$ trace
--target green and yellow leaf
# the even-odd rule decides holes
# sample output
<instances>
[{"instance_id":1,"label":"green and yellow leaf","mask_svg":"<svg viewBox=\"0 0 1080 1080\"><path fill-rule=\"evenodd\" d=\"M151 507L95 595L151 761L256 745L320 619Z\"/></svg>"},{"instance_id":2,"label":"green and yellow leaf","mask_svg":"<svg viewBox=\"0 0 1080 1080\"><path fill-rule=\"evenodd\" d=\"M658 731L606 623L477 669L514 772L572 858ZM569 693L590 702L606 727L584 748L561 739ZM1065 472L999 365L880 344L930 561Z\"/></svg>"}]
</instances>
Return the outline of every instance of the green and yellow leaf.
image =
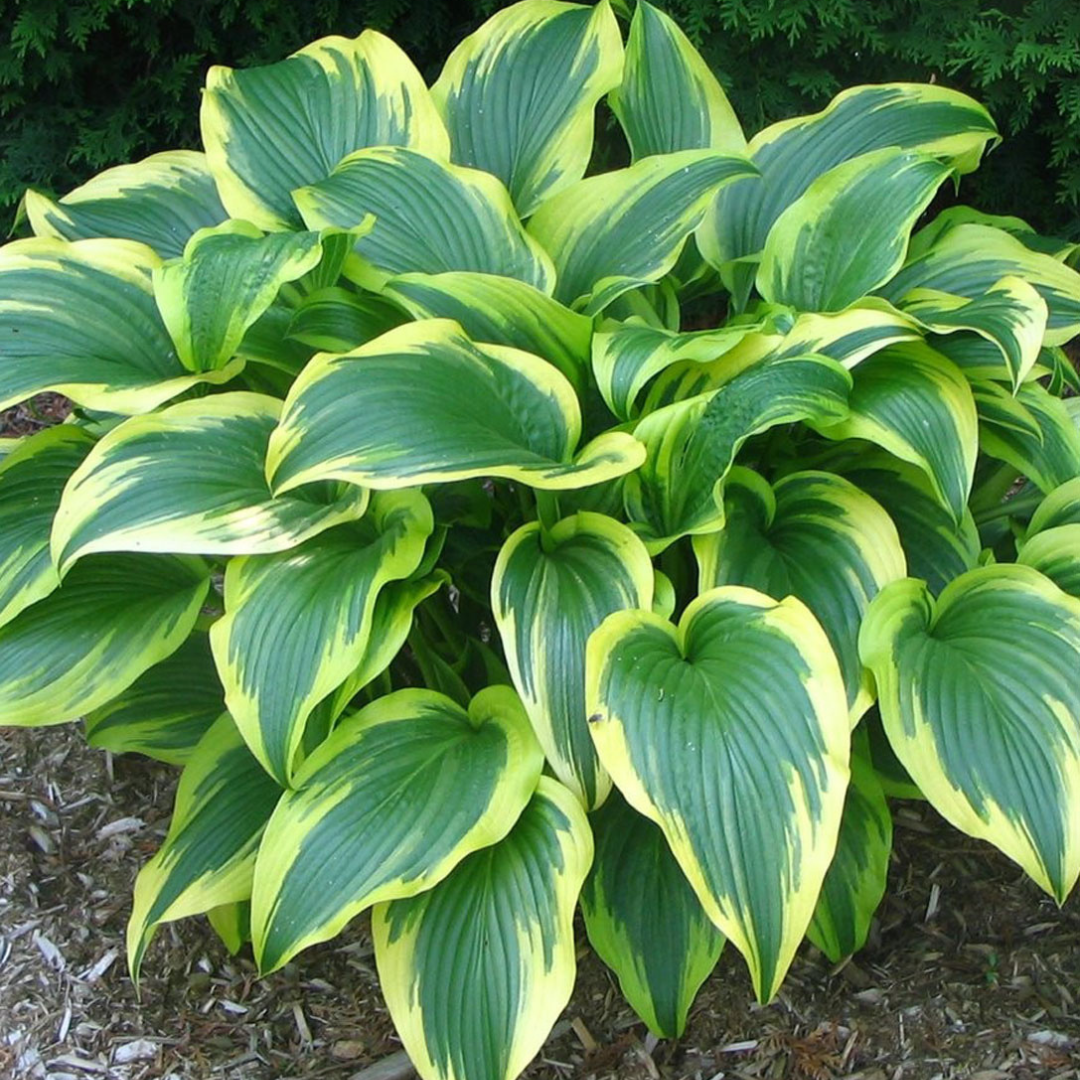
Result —
<instances>
[{"instance_id":1,"label":"green and yellow leaf","mask_svg":"<svg viewBox=\"0 0 1080 1080\"><path fill-rule=\"evenodd\" d=\"M404 147L376 147L356 152L341 160L327 177L292 194L308 229L356 228L374 214L374 226L355 243L357 260L346 264L345 273L364 286L378 291L390 277L408 273L437 274L458 271L493 274L518 279L550 294L556 280L551 258L523 227L506 188L499 179L477 169L453 165L437 157Z\"/></svg>"},{"instance_id":2,"label":"green and yellow leaf","mask_svg":"<svg viewBox=\"0 0 1080 1080\"><path fill-rule=\"evenodd\" d=\"M225 710L224 692L214 664L208 634L196 629L171 656L152 666L122 692L86 715L86 736L90 745L116 753L135 752L172 764L182 765L187 762L200 739Z\"/></svg>"},{"instance_id":3,"label":"green and yellow leaf","mask_svg":"<svg viewBox=\"0 0 1080 1080\"><path fill-rule=\"evenodd\" d=\"M848 480L828 472L800 472L787 475L773 486L748 468L732 468L724 487L725 526L718 532L694 538L694 549L699 565L699 591L722 585L743 585L774 597L793 595L805 603L826 632L843 674L853 726L873 700L873 683L864 672L858 654L858 632L868 604L883 586L906 575L906 561L896 528L882 506Z\"/></svg>"},{"instance_id":4,"label":"green and yellow leaf","mask_svg":"<svg viewBox=\"0 0 1080 1080\"><path fill-rule=\"evenodd\" d=\"M282 792L253 758L228 714L222 715L198 742L179 780L172 819L164 843L151 860L144 865L136 879L132 911L127 928L127 955L131 977L137 981L142 959L158 924L210 911L219 906L249 899L258 840Z\"/></svg>"},{"instance_id":5,"label":"green and yellow leaf","mask_svg":"<svg viewBox=\"0 0 1080 1080\"><path fill-rule=\"evenodd\" d=\"M620 431L604 434L573 456L581 431L580 405L571 385L555 367L535 355L505 346L473 344L451 320L426 320L403 326L346 355L321 354L306 367L289 392L280 426L271 438L266 470L275 491L282 493L314 480L338 479L380 490L485 476L497 476L542 488L580 488L623 474L640 465L645 451L633 437ZM365 402L362 413L354 407L357 400Z\"/></svg>"},{"instance_id":6,"label":"green and yellow leaf","mask_svg":"<svg viewBox=\"0 0 1080 1080\"><path fill-rule=\"evenodd\" d=\"M520 214L527 217L545 199L581 179L592 155L595 107L602 96L619 84L623 66L622 37L608 0L603 0L591 7L552 0L522 0L495 14L451 52L431 93L449 131L452 161L493 174L503 182Z\"/></svg>"},{"instance_id":7,"label":"green and yellow leaf","mask_svg":"<svg viewBox=\"0 0 1080 1080\"><path fill-rule=\"evenodd\" d=\"M599 758L630 805L658 824L709 918L745 956L758 999L772 999L808 926L836 844L848 775L850 730L843 678L825 633L802 602L790 596L779 603L746 587L726 586L702 594L688 606L677 628L645 610L612 614L591 637L587 649L587 703Z\"/></svg>"},{"instance_id":8,"label":"green and yellow leaf","mask_svg":"<svg viewBox=\"0 0 1080 1080\"><path fill-rule=\"evenodd\" d=\"M341 722L330 737L307 758L270 820L257 858L252 903L253 946L261 971L274 971L307 946L332 938L350 919L375 903L412 897L438 884L464 857L505 837L535 790L544 758L519 699L509 687L491 687L474 696L467 712L443 695L425 690L403 690L387 695Z\"/></svg>"},{"instance_id":9,"label":"green and yellow leaf","mask_svg":"<svg viewBox=\"0 0 1080 1080\"><path fill-rule=\"evenodd\" d=\"M695 149L713 149L740 154L746 152L746 140L734 112L718 80L679 26L666 14L645 0L638 0L631 23L621 84L609 96L609 102L627 136L635 161L653 155Z\"/></svg>"},{"instance_id":10,"label":"green and yellow leaf","mask_svg":"<svg viewBox=\"0 0 1080 1080\"><path fill-rule=\"evenodd\" d=\"M288 338L317 350L331 352L346 352L363 344L407 321L407 315L395 305L369 293L357 293L342 287L329 286L312 291L291 313L287 332Z\"/></svg>"},{"instance_id":11,"label":"green and yellow leaf","mask_svg":"<svg viewBox=\"0 0 1080 1080\"><path fill-rule=\"evenodd\" d=\"M217 65L210 69L202 101L201 128L209 166L228 214L270 231L298 228L302 224L290 192L324 179L337 163L354 151L373 146L409 146L444 158L449 152L448 136L421 75L403 51L386 36L369 29L356 38L328 37L310 44L280 63L241 71Z\"/></svg>"},{"instance_id":12,"label":"green and yellow leaf","mask_svg":"<svg viewBox=\"0 0 1080 1080\"><path fill-rule=\"evenodd\" d=\"M659 281L673 267L686 240L697 225L715 191L734 181L756 176L756 169L746 158L707 150L694 150L647 158L628 168L584 179L542 203L530 220L527 231L552 255L557 272L554 297L561 302L591 316L631 289Z\"/></svg>"},{"instance_id":13,"label":"green and yellow leaf","mask_svg":"<svg viewBox=\"0 0 1080 1080\"><path fill-rule=\"evenodd\" d=\"M653 1033L662 1038L679 1038L684 1032L688 1013L699 988L715 967L725 940L709 919L671 851L662 831L650 820L633 810L618 792L613 792L601 809L590 817L597 847L593 866L581 895L581 905L589 940L599 956L617 975L623 995Z\"/></svg>"},{"instance_id":14,"label":"green and yellow leaf","mask_svg":"<svg viewBox=\"0 0 1080 1080\"><path fill-rule=\"evenodd\" d=\"M71 241L97 238L133 240L151 247L163 260L181 255L189 238L201 229L218 225L227 218L204 154L186 149L154 154L138 162L109 168L56 201L29 189L23 205L35 235Z\"/></svg>"},{"instance_id":15,"label":"green and yellow leaf","mask_svg":"<svg viewBox=\"0 0 1080 1080\"><path fill-rule=\"evenodd\" d=\"M189 557L113 554L85 559L65 578L59 589L27 608L0 629L0 714L9 726L40 726L70 722L105 704L129 687L144 671L171 655L190 634L210 585L209 569L201 560Z\"/></svg>"},{"instance_id":16,"label":"green and yellow leaf","mask_svg":"<svg viewBox=\"0 0 1080 1080\"><path fill-rule=\"evenodd\" d=\"M599 764L588 728L585 695L585 645L591 633L615 610L652 607L653 575L650 557L641 540L622 523L600 514L582 512L559 522L546 533L536 521L520 527L502 546L492 579L491 604L512 677L554 774L579 798L587 810L602 804L610 789L610 779Z\"/></svg>"},{"instance_id":17,"label":"green and yellow leaf","mask_svg":"<svg viewBox=\"0 0 1080 1080\"><path fill-rule=\"evenodd\" d=\"M200 383L222 384L234 377L243 367L241 360L216 371L193 374L181 364L154 301L151 274L162 262L150 248L134 241L91 239L72 242L48 238L15 241L0 248L0 338L5 343L0 359L0 410L48 389L63 394L87 408L124 415L147 412Z\"/></svg>"},{"instance_id":18,"label":"green and yellow leaf","mask_svg":"<svg viewBox=\"0 0 1080 1080\"><path fill-rule=\"evenodd\" d=\"M818 177L779 216L767 234L756 282L758 291L766 301L791 305L798 310L814 312L841 311L890 280L903 264L912 227L952 171L950 165L928 154L891 146L848 160Z\"/></svg>"},{"instance_id":19,"label":"green and yellow leaf","mask_svg":"<svg viewBox=\"0 0 1080 1080\"><path fill-rule=\"evenodd\" d=\"M226 705L252 753L283 788L290 784L294 760L311 710L353 673L367 651L376 601L383 584L408 577L418 566L433 525L430 505L418 490L376 493L363 519L327 530L284 553L235 557L227 564L224 586L225 615L209 631L214 654L225 690Z\"/></svg>"},{"instance_id":20,"label":"green and yellow leaf","mask_svg":"<svg viewBox=\"0 0 1080 1080\"><path fill-rule=\"evenodd\" d=\"M588 819L569 790L544 776L507 837L467 857L441 883L417 896L378 905L373 912L372 928L380 983L391 1017L414 1066L424 1080L514 1080L537 1053L571 995L576 973L573 919L577 899L594 853Z\"/></svg>"},{"instance_id":21,"label":"green and yellow leaf","mask_svg":"<svg viewBox=\"0 0 1080 1080\"><path fill-rule=\"evenodd\" d=\"M1080 664L1080 600L1070 597L1040 573L1027 566L997 565L972 570L950 584L935 603L922 582L909 579L886 587L873 602L863 626L859 651L876 680L884 726L896 755L936 810L961 831L994 844L1061 904L1080 875L1080 689L1075 674Z\"/></svg>"},{"instance_id":22,"label":"green and yellow leaf","mask_svg":"<svg viewBox=\"0 0 1080 1080\"><path fill-rule=\"evenodd\" d=\"M80 557L98 551L149 551L218 554L261 554L286 550L333 525L362 516L369 493L351 487L338 495L333 486L310 488L281 496L272 495L265 479L266 447L280 415L281 402L263 395L237 392L183 402L151 415L131 418L110 431L93 449L67 483L55 520L52 536L52 555L62 575Z\"/></svg>"}]
</instances>

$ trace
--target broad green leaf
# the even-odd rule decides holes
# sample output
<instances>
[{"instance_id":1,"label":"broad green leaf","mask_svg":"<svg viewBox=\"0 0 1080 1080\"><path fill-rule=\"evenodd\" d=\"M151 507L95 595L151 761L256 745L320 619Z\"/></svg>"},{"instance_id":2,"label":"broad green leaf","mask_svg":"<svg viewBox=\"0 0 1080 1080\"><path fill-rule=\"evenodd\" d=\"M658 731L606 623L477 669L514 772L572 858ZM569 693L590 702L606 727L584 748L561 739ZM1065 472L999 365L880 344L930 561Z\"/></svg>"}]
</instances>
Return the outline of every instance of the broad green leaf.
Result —
<instances>
[{"instance_id":1,"label":"broad green leaf","mask_svg":"<svg viewBox=\"0 0 1080 1080\"><path fill-rule=\"evenodd\" d=\"M283 284L296 280L316 266L323 255L319 236L315 233L275 233L266 236L244 221L229 221L218 228L199 230L187 244L182 257L153 269L154 299L172 338L180 362L192 372L221 370L234 357L248 328L270 307Z\"/></svg>"},{"instance_id":2,"label":"broad green leaf","mask_svg":"<svg viewBox=\"0 0 1080 1080\"><path fill-rule=\"evenodd\" d=\"M285 496L271 494L264 473L268 441L280 414L281 402L262 395L237 392L183 402L151 415L131 418L110 431L94 448L69 480L57 512L52 535L52 555L62 575L80 556L99 551L152 551L215 554L261 554L285 550L335 524L362 516L369 493L351 488L336 496L333 487L308 488Z\"/></svg>"},{"instance_id":3,"label":"broad green leaf","mask_svg":"<svg viewBox=\"0 0 1080 1080\"><path fill-rule=\"evenodd\" d=\"M694 150L646 158L631 167L584 179L542 203L528 223L528 232L550 253L557 271L554 298L591 316L631 289L659 281L674 265L687 238L695 228L713 194L727 183L757 175L753 166L741 156Z\"/></svg>"},{"instance_id":4,"label":"broad green leaf","mask_svg":"<svg viewBox=\"0 0 1080 1080\"><path fill-rule=\"evenodd\" d=\"M914 290L929 289L975 300L991 291L1003 277L1018 277L1034 287L1048 307L1048 319L1044 342L1047 346L1064 344L1080 332L1080 274L1051 256L1030 250L1016 237L999 229L979 224L963 224L946 231L920 256L911 260L881 291L886 298L901 305Z\"/></svg>"},{"instance_id":5,"label":"broad green leaf","mask_svg":"<svg viewBox=\"0 0 1080 1080\"><path fill-rule=\"evenodd\" d=\"M417 319L446 318L455 320L473 341L509 346L532 353L550 362L564 374L580 395L586 385L593 328L591 319L574 312L532 286L512 278L486 274L459 272L433 275L407 274L391 279L381 293L397 302Z\"/></svg>"},{"instance_id":6,"label":"broad green leaf","mask_svg":"<svg viewBox=\"0 0 1080 1080\"><path fill-rule=\"evenodd\" d=\"M951 513L942 504L925 472L917 467L883 452L862 448L848 461L837 462L833 467L883 506L895 524L907 563L909 576L924 580L934 596L938 595L950 581L976 566L981 547L977 528L970 511L966 508L958 526Z\"/></svg>"},{"instance_id":7,"label":"broad green leaf","mask_svg":"<svg viewBox=\"0 0 1080 1080\"><path fill-rule=\"evenodd\" d=\"M132 910L127 929L128 966L133 979L137 980L145 951L158 924L209 911L218 906L245 900L251 895L252 874L260 836L282 792L251 755L229 715L222 715L199 741L181 775L169 830L158 852L141 869L135 884Z\"/></svg>"},{"instance_id":8,"label":"broad green leaf","mask_svg":"<svg viewBox=\"0 0 1080 1080\"><path fill-rule=\"evenodd\" d=\"M644 0L639 0L631 24L621 85L609 95L609 102L629 140L634 159L684 150L711 148L740 154L746 152L746 140L732 108L718 80L678 25L665 13Z\"/></svg>"},{"instance_id":9,"label":"broad green leaf","mask_svg":"<svg viewBox=\"0 0 1080 1080\"><path fill-rule=\"evenodd\" d=\"M903 264L911 229L951 171L951 166L930 155L893 146L867 153L835 167L813 181L802 195L782 212L768 232L757 277L757 289L767 301L787 304L806 312L840 311L890 280Z\"/></svg>"},{"instance_id":10,"label":"broad green leaf","mask_svg":"<svg viewBox=\"0 0 1080 1080\"><path fill-rule=\"evenodd\" d=\"M903 310L932 332L945 335L958 330L970 330L994 346L1000 354L999 362L1015 389L1019 387L1038 360L1046 329L1048 314L1047 304L1033 286L1018 276L1005 276L982 296L971 300L930 289L914 289L903 300Z\"/></svg>"},{"instance_id":11,"label":"broad green leaf","mask_svg":"<svg viewBox=\"0 0 1080 1080\"><path fill-rule=\"evenodd\" d=\"M513 680L555 775L590 809L602 804L610 789L610 779L600 767L588 728L585 698L585 645L591 633L615 610L652 607L653 575L650 557L641 541L624 524L599 514L582 512L566 518L545 533L538 522L527 523L510 536L501 549L491 583L491 605Z\"/></svg>"},{"instance_id":12,"label":"broad green leaf","mask_svg":"<svg viewBox=\"0 0 1080 1080\"><path fill-rule=\"evenodd\" d=\"M669 847L661 829L630 807L618 792L613 792L601 809L590 817L597 847L593 866L582 893L581 904L589 940L601 959L616 973L623 995L653 1033L662 1038L679 1038L685 1030L687 1015L700 986L714 969L725 940L709 919Z\"/></svg>"},{"instance_id":13,"label":"broad green leaf","mask_svg":"<svg viewBox=\"0 0 1080 1080\"><path fill-rule=\"evenodd\" d=\"M292 340L322 351L333 352L346 352L363 344L408 320L407 316L397 306L369 293L356 293L341 287L329 286L310 293L291 313L286 335Z\"/></svg>"},{"instance_id":14,"label":"broad green leaf","mask_svg":"<svg viewBox=\"0 0 1080 1080\"><path fill-rule=\"evenodd\" d=\"M713 532L723 525L722 483L739 449L749 437L777 425L808 419L824 426L845 418L852 376L837 362L821 356L798 356L759 364L742 372L721 388L649 413L636 426L633 433L646 447L648 457L640 469L627 476L624 485L626 508L632 523L652 551L661 550L679 537Z\"/></svg>"},{"instance_id":15,"label":"broad green leaf","mask_svg":"<svg viewBox=\"0 0 1080 1080\"><path fill-rule=\"evenodd\" d=\"M412 897L436 885L466 856L505 837L534 792L544 759L520 702L509 687L491 687L474 696L467 712L445 696L425 690L403 690L388 695L343 721L294 776L295 789L285 793L267 828L256 865L252 905L253 946L261 971L274 971L307 946L332 938L357 914L378 902Z\"/></svg>"},{"instance_id":16,"label":"broad green leaf","mask_svg":"<svg viewBox=\"0 0 1080 1080\"><path fill-rule=\"evenodd\" d=\"M658 374L677 365L708 364L715 363L747 337L761 328L761 324L732 325L716 329L678 333L638 323L618 323L594 335L592 341L592 367L600 392L615 417L626 420L635 415L637 399L648 383Z\"/></svg>"},{"instance_id":17,"label":"broad green leaf","mask_svg":"<svg viewBox=\"0 0 1080 1080\"><path fill-rule=\"evenodd\" d=\"M129 687L142 673L177 650L192 629L210 585L208 567L200 560L189 557L112 554L84 560L69 574L55 592L27 608L0 629L0 712L6 725L39 726L70 722L105 704Z\"/></svg>"},{"instance_id":18,"label":"broad green leaf","mask_svg":"<svg viewBox=\"0 0 1080 1080\"><path fill-rule=\"evenodd\" d=\"M1011 465L1047 493L1080 475L1080 430L1071 417L1065 404L1037 383L1025 383L1014 396L1001 384L980 381L973 386L978 411L980 445L984 452Z\"/></svg>"},{"instance_id":19,"label":"broad green leaf","mask_svg":"<svg viewBox=\"0 0 1080 1080\"><path fill-rule=\"evenodd\" d=\"M957 523L961 522L971 488L979 442L978 417L972 392L961 371L952 362L921 342L896 344L874 354L855 368L848 418L819 430L830 439L863 439L882 447L897 457L917 466L926 473L937 495Z\"/></svg>"},{"instance_id":20,"label":"broad green leaf","mask_svg":"<svg viewBox=\"0 0 1080 1080\"><path fill-rule=\"evenodd\" d=\"M580 404L570 384L553 365L529 353L505 346L473 344L451 320L425 320L400 327L345 355L321 355L307 366L290 390L281 422L270 441L266 472L278 494L314 480L337 479L382 490L485 476L497 476L542 488L579 488L626 473L640 464L645 450L628 434L616 431L603 435L573 456L581 431ZM363 411L355 409L355 401L364 401Z\"/></svg>"},{"instance_id":21,"label":"broad green leaf","mask_svg":"<svg viewBox=\"0 0 1080 1080\"><path fill-rule=\"evenodd\" d=\"M25 209L35 235L73 241L96 238L127 239L148 245L164 260L180 255L190 237L200 229L218 225L227 218L203 153L181 150L154 154L140 161L108 169L56 201L29 189L25 197Z\"/></svg>"},{"instance_id":22,"label":"broad green leaf","mask_svg":"<svg viewBox=\"0 0 1080 1080\"><path fill-rule=\"evenodd\" d=\"M1031 246L1031 238L1038 238L1029 223L1018 217L1003 215L992 215L966 205L957 205L948 208L937 214L932 221L913 235L909 250L909 260L913 260L926 253L945 232L961 224L977 224L991 226L1018 237L1026 246ZM1039 249L1033 245L1033 250Z\"/></svg>"},{"instance_id":23,"label":"broad green leaf","mask_svg":"<svg viewBox=\"0 0 1080 1080\"><path fill-rule=\"evenodd\" d=\"M8 622L25 608L48 595L61 583L51 559L49 545L52 524L65 483L94 445L94 439L82 429L68 424L45 429L24 440L0 461L0 626Z\"/></svg>"},{"instance_id":24,"label":"broad green leaf","mask_svg":"<svg viewBox=\"0 0 1080 1080\"><path fill-rule=\"evenodd\" d=\"M224 691L215 668L208 635L197 630L170 656L151 667L122 692L86 715L86 736L90 745L116 753L135 752L172 764L182 765L188 761L197 743L225 710Z\"/></svg>"},{"instance_id":25,"label":"broad green leaf","mask_svg":"<svg viewBox=\"0 0 1080 1080\"><path fill-rule=\"evenodd\" d=\"M545 199L581 179L592 156L595 106L603 95L618 85L622 74L623 52L621 33L607 0L590 7L551 0L523 0L496 13L452 51L431 93L449 131L452 161L493 174L505 184L521 216L527 216Z\"/></svg>"},{"instance_id":26,"label":"broad green leaf","mask_svg":"<svg viewBox=\"0 0 1080 1080\"><path fill-rule=\"evenodd\" d=\"M645 400L644 409L649 411L720 387L748 368L763 362L813 354L830 358L851 370L876 352L898 342L921 339L917 323L885 302L874 298L867 298L839 313L803 313L794 318L772 320L779 325L764 325L761 330L754 329L729 350L711 362L692 359L676 363L662 371Z\"/></svg>"},{"instance_id":27,"label":"broad green leaf","mask_svg":"<svg viewBox=\"0 0 1080 1080\"><path fill-rule=\"evenodd\" d=\"M209 632L229 711L253 754L281 786L289 786L294 760L309 715L316 705L351 675L366 653L376 601L383 584L407 577L416 569L433 526L430 506L419 491L376 493L364 518L326 531L285 552L232 558L226 569L224 587L225 614Z\"/></svg>"},{"instance_id":28,"label":"broad green leaf","mask_svg":"<svg viewBox=\"0 0 1080 1080\"><path fill-rule=\"evenodd\" d=\"M340 160L353 151L372 146L407 146L445 157L450 149L447 134L423 79L404 52L386 36L369 29L356 38L328 37L310 44L280 63L240 71L216 65L210 69L202 101L201 126L209 164L224 204L231 215L270 231L300 227L301 221L290 192L325 178Z\"/></svg>"},{"instance_id":29,"label":"broad green leaf","mask_svg":"<svg viewBox=\"0 0 1080 1080\"><path fill-rule=\"evenodd\" d=\"M571 995L576 973L573 919L578 896L594 853L589 821L572 795L554 780L544 777L507 837L465 858L446 879L418 896L378 905L373 913L372 932L381 987L396 1028L415 1068L425 1080L514 1080L538 1052Z\"/></svg>"},{"instance_id":30,"label":"broad green leaf","mask_svg":"<svg viewBox=\"0 0 1080 1080\"><path fill-rule=\"evenodd\" d=\"M860 950L866 942L872 918L884 895L892 846L892 817L881 785L870 762L860 754L853 752L851 760L851 779L847 792L836 854L827 874L807 936L834 964Z\"/></svg>"},{"instance_id":31,"label":"broad green leaf","mask_svg":"<svg viewBox=\"0 0 1080 1080\"><path fill-rule=\"evenodd\" d=\"M764 1003L774 996L806 930L836 845L848 775L850 732L843 678L827 638L807 608L793 596L778 602L745 587L725 586L702 594L688 606L677 627L646 611L612 614L591 637L587 649L587 707L600 760L630 804L660 827L709 918L746 957L757 998Z\"/></svg>"},{"instance_id":32,"label":"broad green leaf","mask_svg":"<svg viewBox=\"0 0 1080 1080\"><path fill-rule=\"evenodd\" d=\"M749 469L738 467L731 470L724 487L725 525L719 532L693 538L699 569L699 590L703 592L718 585L744 585L774 597L795 596L803 601L824 628L841 667L853 724L873 701L873 683L864 674L858 651L858 632L868 604L883 586L906 575L905 557L895 525L880 505L848 480L828 472L798 472L787 475L774 486Z\"/></svg>"},{"instance_id":33,"label":"broad green leaf","mask_svg":"<svg viewBox=\"0 0 1080 1080\"><path fill-rule=\"evenodd\" d=\"M1033 514L1025 537L1019 547L1018 562L1035 568L1072 596L1080 598L1080 477L1068 481L1050 492Z\"/></svg>"},{"instance_id":34,"label":"broad green leaf","mask_svg":"<svg viewBox=\"0 0 1080 1080\"><path fill-rule=\"evenodd\" d=\"M985 145L998 139L997 130L988 112L970 97L937 85L895 83L851 88L837 95L822 112L779 122L756 134L746 151L761 173L760 183L734 186L719 195L697 232L698 247L706 259L718 268L735 260L756 256L765 246L767 236L780 215L805 192L817 178L842 163L887 146L919 151L941 158L961 174L975 169Z\"/></svg>"},{"instance_id":35,"label":"broad green leaf","mask_svg":"<svg viewBox=\"0 0 1080 1080\"><path fill-rule=\"evenodd\" d=\"M154 302L151 274L162 262L149 247L132 241L91 239L76 241L37 238L12 242L0 248L0 339L5 343L0 358L0 410L48 389L63 394L86 408L121 414L148 412L199 383L226 383L243 368L242 360L213 372L193 374L182 366Z\"/></svg>"},{"instance_id":36,"label":"broad green leaf","mask_svg":"<svg viewBox=\"0 0 1080 1080\"><path fill-rule=\"evenodd\" d=\"M372 213L375 218L373 228L358 240L355 249L360 262L345 272L363 286L378 290L392 276L408 273L437 274L462 270L516 278L550 294L556 275L549 255L525 231L502 181L482 171L452 164L416 150L398 147L377 147L356 152L343 159L325 179L294 192L294 199L308 229L356 228Z\"/></svg>"},{"instance_id":37,"label":"broad green leaf","mask_svg":"<svg viewBox=\"0 0 1080 1080\"><path fill-rule=\"evenodd\" d=\"M921 582L908 579L889 586L874 600L863 627L859 648L877 683L883 724L896 755L938 812L963 832L993 843L1061 904L1080 874L1080 687L1075 676L1080 664L1080 601L1067 595L1042 574L1026 566L996 565L973 570L952 582L934 602Z\"/></svg>"}]
</instances>

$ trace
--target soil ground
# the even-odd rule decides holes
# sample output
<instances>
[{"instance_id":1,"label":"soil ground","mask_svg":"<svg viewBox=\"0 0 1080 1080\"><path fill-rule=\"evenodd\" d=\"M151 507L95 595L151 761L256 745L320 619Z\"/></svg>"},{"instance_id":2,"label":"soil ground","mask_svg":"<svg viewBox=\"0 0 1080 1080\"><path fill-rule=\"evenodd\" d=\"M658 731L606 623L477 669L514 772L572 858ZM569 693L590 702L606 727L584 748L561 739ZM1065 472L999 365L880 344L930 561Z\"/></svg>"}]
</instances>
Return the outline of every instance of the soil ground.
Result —
<instances>
[{"instance_id":1,"label":"soil ground","mask_svg":"<svg viewBox=\"0 0 1080 1080\"><path fill-rule=\"evenodd\" d=\"M378 989L367 922L359 918L338 940L308 951L278 974L259 980L247 952L231 958L203 918L163 927L148 953L139 998L125 971L123 936L133 878L166 831L176 770L147 760L95 752L70 728L0 731L0 1076L89 1080L323 1078L347 1080L401 1050ZM1009 862L989 847L956 834L922 803L899 803L889 890L867 949L838 970L805 945L775 1004L755 1006L742 960L730 947L699 995L683 1039L656 1044L622 1000L614 979L591 952L579 928L579 984L562 1020L526 1076L534 1080L617 1077L632 1080L861 1077L865 1080L1026 1080L1080 1077L1080 909L1075 900L1060 910Z\"/></svg>"}]
</instances>

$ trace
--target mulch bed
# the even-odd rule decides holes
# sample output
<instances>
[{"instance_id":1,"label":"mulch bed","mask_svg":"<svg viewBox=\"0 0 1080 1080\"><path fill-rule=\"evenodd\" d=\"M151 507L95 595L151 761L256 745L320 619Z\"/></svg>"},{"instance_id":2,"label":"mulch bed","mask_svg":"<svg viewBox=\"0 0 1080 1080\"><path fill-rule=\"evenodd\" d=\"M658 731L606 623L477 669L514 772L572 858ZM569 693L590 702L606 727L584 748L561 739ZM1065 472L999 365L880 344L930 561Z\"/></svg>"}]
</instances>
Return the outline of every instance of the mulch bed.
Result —
<instances>
[{"instance_id":1,"label":"mulch bed","mask_svg":"<svg viewBox=\"0 0 1080 1080\"><path fill-rule=\"evenodd\" d=\"M366 919L357 919L341 938L308 951L278 974L259 980L248 952L231 958L202 918L162 927L145 960L140 998L125 972L123 937L134 875L165 835L177 771L137 757L114 757L87 747L75 727L0 731L0 1076L85 1080L313 1078L371 1078L364 1070L389 1058L389 1076L401 1076L399 1046L379 992ZM897 839L888 894L867 949L837 971L806 945L775 1004L755 1005L741 958L729 947L697 999L685 1037L657 1044L621 999L615 980L592 954L579 927L579 976L574 998L527 1077L539 1080L618 1077L633 1080L860 1077L864 1080L993 1080L1080 1077L1080 915L1075 900L1060 911L1008 861L989 847L954 833L923 803L897 805Z\"/></svg>"}]
</instances>

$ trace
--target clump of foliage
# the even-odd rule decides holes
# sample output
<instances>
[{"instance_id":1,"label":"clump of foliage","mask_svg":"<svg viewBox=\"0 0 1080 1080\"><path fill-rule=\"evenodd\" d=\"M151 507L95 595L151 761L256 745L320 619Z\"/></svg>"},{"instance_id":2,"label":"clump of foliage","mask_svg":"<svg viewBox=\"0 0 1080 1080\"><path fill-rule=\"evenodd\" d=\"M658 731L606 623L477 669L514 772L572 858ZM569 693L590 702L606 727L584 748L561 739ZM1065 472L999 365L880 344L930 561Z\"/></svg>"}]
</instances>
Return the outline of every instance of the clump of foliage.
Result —
<instances>
[{"instance_id":1,"label":"clump of foliage","mask_svg":"<svg viewBox=\"0 0 1080 1080\"><path fill-rule=\"evenodd\" d=\"M918 83L861 86L747 141L716 79L672 20L639 2L625 42L611 8L526 0L499 13L455 49L432 87L382 34L326 38L267 68L211 70L200 115L205 152L173 152L107 172L57 202L31 191L25 205L36 236L0 248L0 406L52 389L78 403L72 421L9 445L0 469L0 701L7 724L84 723L91 743L183 765L169 834L137 879L127 944L134 976L160 923L205 912L231 949L249 939L262 972L273 971L369 909L383 991L401 1037L423 1077L509 1080L527 1065L572 991L578 901L591 942L653 1032L675 1037L727 940L744 956L759 1000L773 998L804 936L835 960L860 948L884 889L891 842L890 796L925 797L956 828L998 846L1060 903L1080 876L1080 439L1065 344L1080 328L1080 281L1071 247L1037 235L1022 221L954 207L914 231L940 188L972 171L998 134L986 109L959 92ZM632 165L587 177L596 105L606 96L627 138Z\"/></svg>"}]
</instances>

